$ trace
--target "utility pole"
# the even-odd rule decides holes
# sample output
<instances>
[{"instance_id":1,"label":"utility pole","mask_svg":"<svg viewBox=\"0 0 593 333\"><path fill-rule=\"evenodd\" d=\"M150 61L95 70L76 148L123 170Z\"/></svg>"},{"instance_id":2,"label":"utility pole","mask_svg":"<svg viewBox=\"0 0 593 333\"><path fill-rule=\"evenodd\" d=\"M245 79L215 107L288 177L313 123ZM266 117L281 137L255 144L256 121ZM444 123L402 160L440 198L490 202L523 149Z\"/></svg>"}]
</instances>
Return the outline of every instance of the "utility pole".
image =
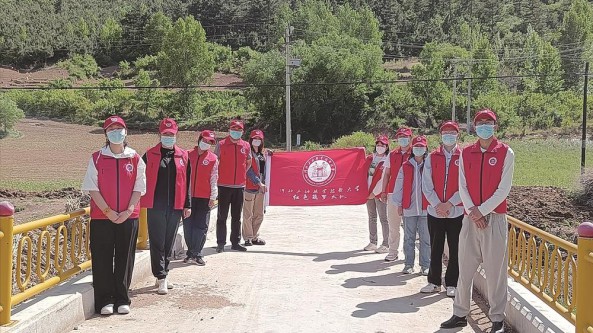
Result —
<instances>
[{"instance_id":1,"label":"utility pole","mask_svg":"<svg viewBox=\"0 0 593 333\"><path fill-rule=\"evenodd\" d=\"M451 119L452 121L456 121L456 103L457 77L457 64L455 60L454 60L453 64L454 68L454 72L453 77L454 75L453 86L452 106L452 115Z\"/></svg>"},{"instance_id":2,"label":"utility pole","mask_svg":"<svg viewBox=\"0 0 593 333\"><path fill-rule=\"evenodd\" d=\"M467 100L467 133L470 134L471 132L471 87L472 83L471 74L470 72L470 77L468 80Z\"/></svg>"},{"instance_id":3,"label":"utility pole","mask_svg":"<svg viewBox=\"0 0 593 333\"><path fill-rule=\"evenodd\" d=\"M586 147L586 143L587 137L586 133L587 127L587 106L588 86L589 66L589 62L585 62L585 72L583 92L583 108L582 129L581 164L581 174L583 174L585 167Z\"/></svg>"},{"instance_id":4,"label":"utility pole","mask_svg":"<svg viewBox=\"0 0 593 333\"><path fill-rule=\"evenodd\" d=\"M291 56L290 55L290 38L292 27L287 25L285 33L285 42L286 64L286 91L285 95L286 99L285 103L286 105L286 150L291 152L291 106L290 102L291 86L290 79L291 81L290 73L291 69L289 64Z\"/></svg>"}]
</instances>

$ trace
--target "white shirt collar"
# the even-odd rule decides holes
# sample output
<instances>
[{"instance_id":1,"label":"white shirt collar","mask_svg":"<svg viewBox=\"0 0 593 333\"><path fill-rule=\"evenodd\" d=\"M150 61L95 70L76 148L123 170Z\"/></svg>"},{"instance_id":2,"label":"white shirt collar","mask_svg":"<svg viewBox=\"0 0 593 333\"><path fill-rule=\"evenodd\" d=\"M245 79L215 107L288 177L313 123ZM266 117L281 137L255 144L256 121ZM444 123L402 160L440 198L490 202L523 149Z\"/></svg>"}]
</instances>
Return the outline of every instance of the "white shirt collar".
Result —
<instances>
[{"instance_id":1,"label":"white shirt collar","mask_svg":"<svg viewBox=\"0 0 593 333\"><path fill-rule=\"evenodd\" d=\"M137 152L133 149L129 147L125 147L123 153L119 154L114 154L111 150L109 146L109 145L105 146L101 149L101 154L103 155L112 157L117 159L124 158L129 158L133 157L136 153Z\"/></svg>"}]
</instances>

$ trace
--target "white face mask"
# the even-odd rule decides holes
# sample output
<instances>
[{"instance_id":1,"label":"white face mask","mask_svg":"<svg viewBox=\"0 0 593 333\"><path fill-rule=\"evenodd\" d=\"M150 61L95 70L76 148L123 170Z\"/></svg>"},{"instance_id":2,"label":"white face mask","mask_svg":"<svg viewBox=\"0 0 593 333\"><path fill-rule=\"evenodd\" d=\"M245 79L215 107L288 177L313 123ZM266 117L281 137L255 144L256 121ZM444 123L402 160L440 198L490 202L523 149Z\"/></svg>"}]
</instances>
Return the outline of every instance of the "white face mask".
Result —
<instances>
[{"instance_id":1,"label":"white face mask","mask_svg":"<svg viewBox=\"0 0 593 333\"><path fill-rule=\"evenodd\" d=\"M262 141L258 139L254 139L252 142L252 144L254 147L258 147L261 146Z\"/></svg>"},{"instance_id":2,"label":"white face mask","mask_svg":"<svg viewBox=\"0 0 593 333\"><path fill-rule=\"evenodd\" d=\"M376 146L376 152L379 154L384 154L386 151L386 147L380 146Z\"/></svg>"},{"instance_id":3,"label":"white face mask","mask_svg":"<svg viewBox=\"0 0 593 333\"><path fill-rule=\"evenodd\" d=\"M200 141L199 144L199 148L204 151L209 150L211 148L211 144L209 144L203 141Z\"/></svg>"}]
</instances>

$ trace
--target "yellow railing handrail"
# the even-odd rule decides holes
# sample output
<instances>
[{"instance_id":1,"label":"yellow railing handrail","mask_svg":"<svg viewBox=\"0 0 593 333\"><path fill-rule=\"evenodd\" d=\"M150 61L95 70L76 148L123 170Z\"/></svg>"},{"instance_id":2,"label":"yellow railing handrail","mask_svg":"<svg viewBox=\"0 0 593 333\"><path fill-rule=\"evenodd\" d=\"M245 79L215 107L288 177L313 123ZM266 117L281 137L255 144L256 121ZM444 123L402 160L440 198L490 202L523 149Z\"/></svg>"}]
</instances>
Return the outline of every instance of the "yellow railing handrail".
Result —
<instances>
[{"instance_id":1,"label":"yellow railing handrail","mask_svg":"<svg viewBox=\"0 0 593 333\"><path fill-rule=\"evenodd\" d=\"M540 229L530 225L511 216L507 216L507 220L512 224L514 224L527 231L551 243L557 244L560 247L570 251L571 252L577 252L577 245L573 243L567 241Z\"/></svg>"},{"instance_id":2,"label":"yellow railing handrail","mask_svg":"<svg viewBox=\"0 0 593 333\"><path fill-rule=\"evenodd\" d=\"M36 220L13 226L13 234L19 234L23 233L37 229L46 227L55 224L60 223L82 216L90 214L90 208L86 207L74 211L56 215L49 217Z\"/></svg>"}]
</instances>

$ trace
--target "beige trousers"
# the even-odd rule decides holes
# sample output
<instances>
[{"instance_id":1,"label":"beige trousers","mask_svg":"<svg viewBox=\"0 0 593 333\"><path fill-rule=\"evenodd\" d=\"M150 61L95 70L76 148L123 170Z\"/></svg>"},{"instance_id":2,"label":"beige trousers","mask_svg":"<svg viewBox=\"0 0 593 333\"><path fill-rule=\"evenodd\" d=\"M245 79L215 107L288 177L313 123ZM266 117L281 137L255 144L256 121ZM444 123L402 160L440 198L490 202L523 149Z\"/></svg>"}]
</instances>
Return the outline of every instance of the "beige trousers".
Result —
<instances>
[{"instance_id":1,"label":"beige trousers","mask_svg":"<svg viewBox=\"0 0 593 333\"><path fill-rule=\"evenodd\" d=\"M242 233L244 240L251 240L259 238L259 230L264 218L264 200L265 194L261 193L254 193L244 192L243 216Z\"/></svg>"},{"instance_id":2,"label":"beige trousers","mask_svg":"<svg viewBox=\"0 0 593 333\"><path fill-rule=\"evenodd\" d=\"M489 317L493 322L503 321L505 317L505 309L507 301L508 275L507 276L508 258L507 248L508 234L506 215L493 213L486 216L489 225L484 229L478 229L475 224L468 216L464 217L459 240L459 276L454 304L454 315L462 317L467 316L470 311L470 304L472 296L473 282L474 276L480 263L485 271L488 303L490 304Z\"/></svg>"},{"instance_id":3,"label":"beige trousers","mask_svg":"<svg viewBox=\"0 0 593 333\"><path fill-rule=\"evenodd\" d=\"M397 207L391 201L393 194L388 194L387 205L387 217L389 228L389 254L393 255L398 256L400 243L400 233L402 221L402 217L398 214Z\"/></svg>"}]
</instances>

